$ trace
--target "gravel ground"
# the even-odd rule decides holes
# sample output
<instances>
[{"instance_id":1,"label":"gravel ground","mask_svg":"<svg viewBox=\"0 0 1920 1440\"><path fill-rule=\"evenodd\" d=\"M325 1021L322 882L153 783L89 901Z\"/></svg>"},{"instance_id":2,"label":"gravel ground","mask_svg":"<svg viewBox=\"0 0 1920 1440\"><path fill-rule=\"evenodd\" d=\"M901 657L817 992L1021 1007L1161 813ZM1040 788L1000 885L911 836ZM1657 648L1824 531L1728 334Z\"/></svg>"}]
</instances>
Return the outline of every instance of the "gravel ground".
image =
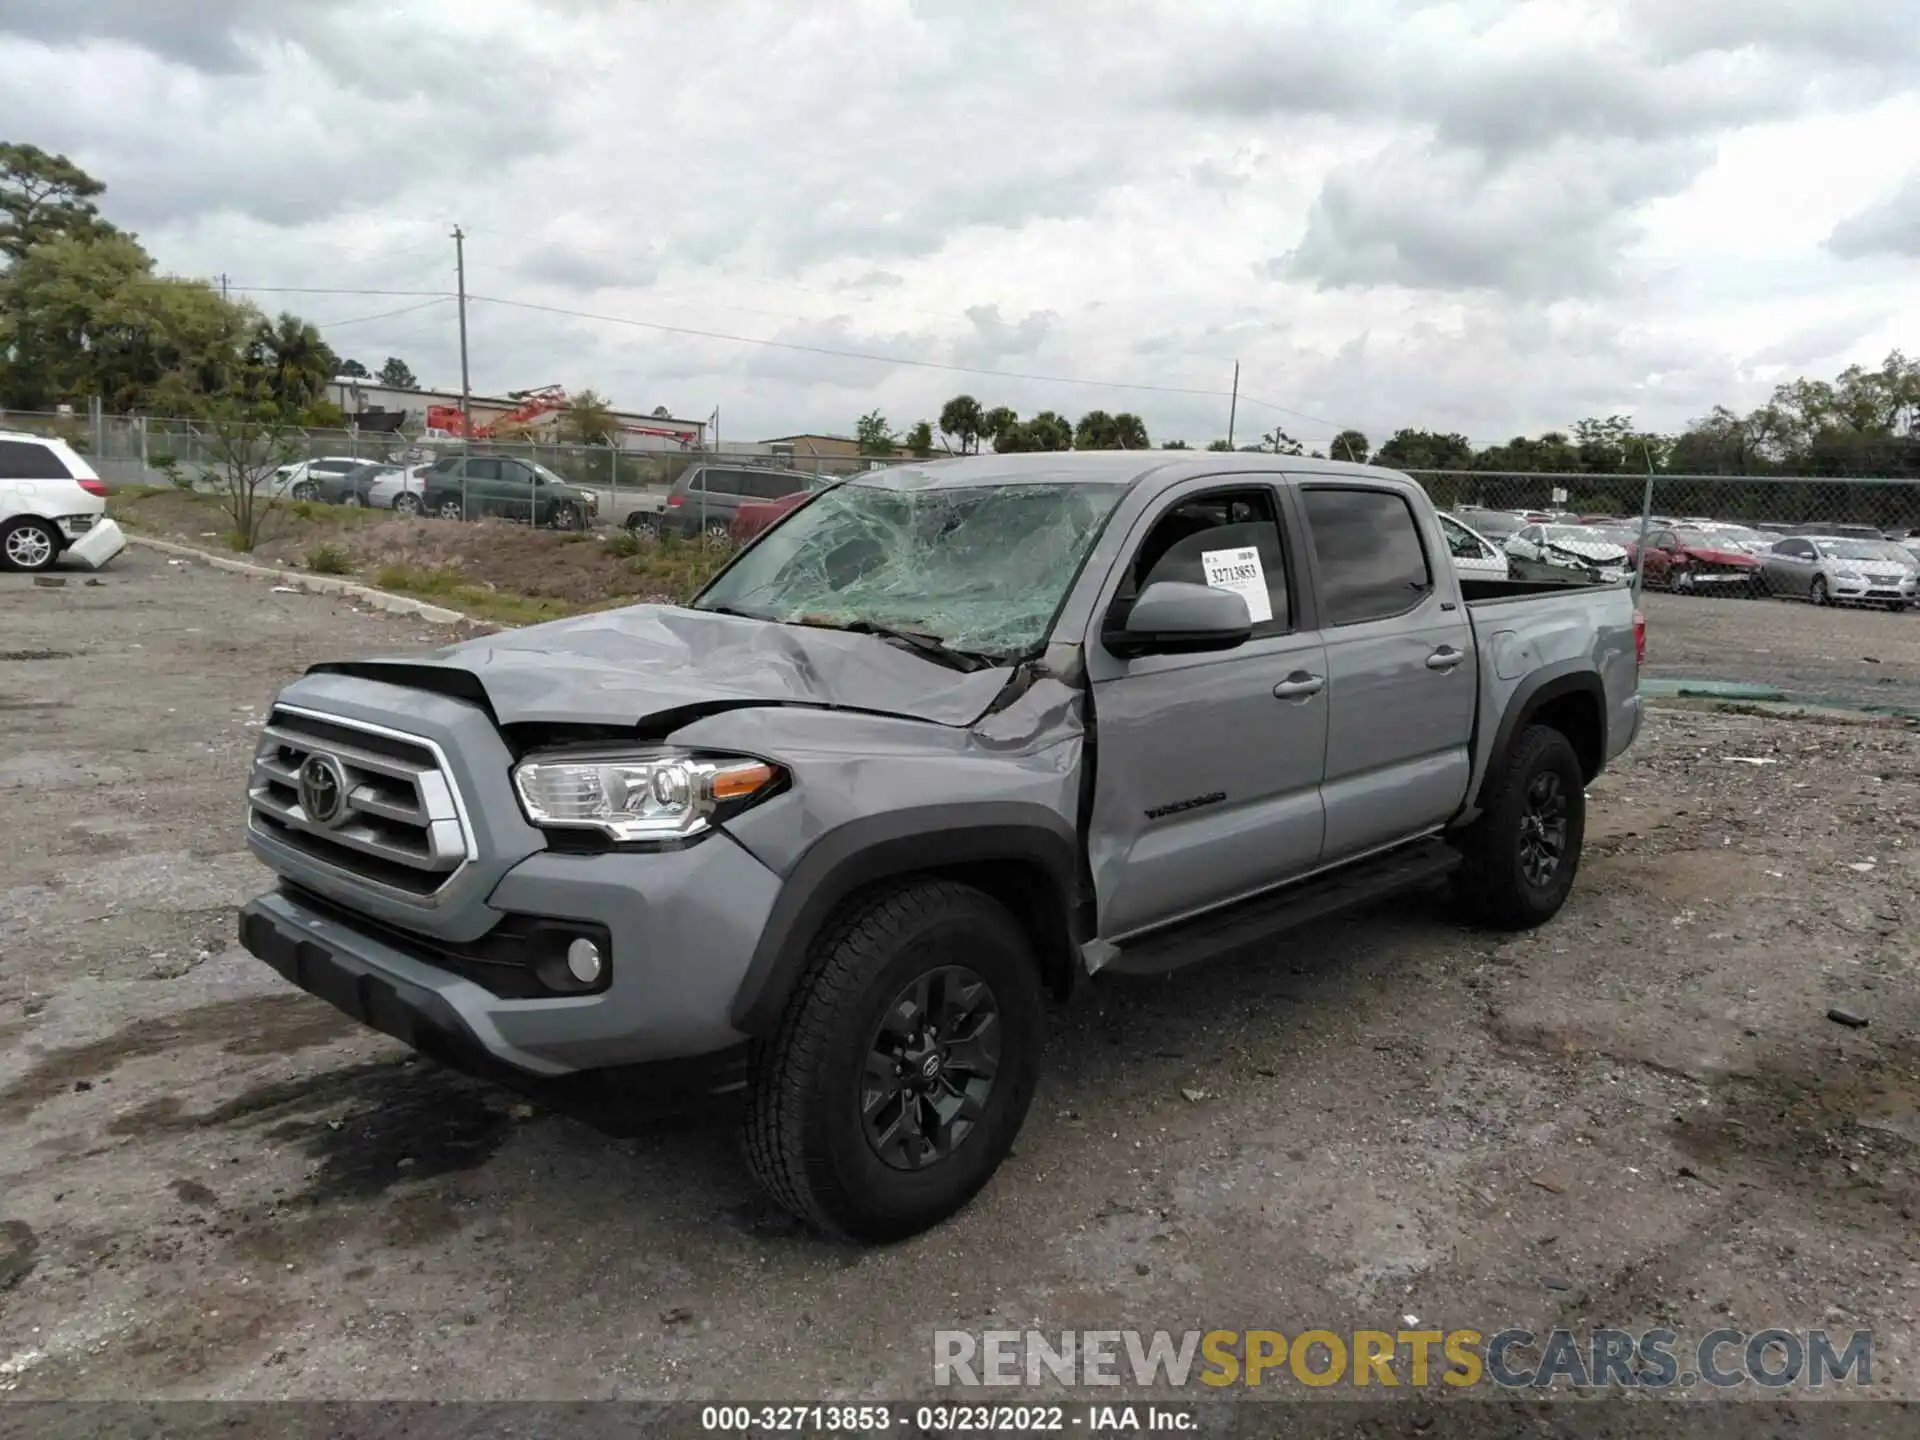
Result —
<instances>
[{"instance_id":1,"label":"gravel ground","mask_svg":"<svg viewBox=\"0 0 1920 1440\"><path fill-rule=\"evenodd\" d=\"M1594 787L1587 865L1562 918L1519 939L1463 932L1427 900L1301 932L1272 953L1171 977L1091 986L1056 1022L1043 1087L1013 1160L974 1207L934 1233L888 1250L852 1251L801 1233L757 1197L714 1117L599 1130L439 1070L288 987L233 945L234 907L266 881L241 844L243 777L269 693L310 661L436 640L418 624L160 559L136 547L95 586L0 577L0 935L0 1389L18 1397L905 1397L928 1394L933 1328L1397 1328L1405 1314L1442 1328L1571 1325L1872 1329L1876 1395L1915 1398L1920 1274L1920 976L1916 975L1920 752L1905 728L1655 709L1638 748ZM1669 608L1715 617L1724 603L1653 599L1655 655L1681 665ZM1920 619L1855 615L1883 659ZM1837 1005L1871 1021L1857 1030L1826 1018Z\"/></svg>"},{"instance_id":2,"label":"gravel ground","mask_svg":"<svg viewBox=\"0 0 1920 1440\"><path fill-rule=\"evenodd\" d=\"M1811 704L1878 707L1920 716L1920 611L1897 613L1859 606L1816 608L1802 601L1692 598L1651 592L1642 601L1648 624L1647 676L1668 681L1715 681L1775 687L1790 699Z\"/></svg>"}]
</instances>

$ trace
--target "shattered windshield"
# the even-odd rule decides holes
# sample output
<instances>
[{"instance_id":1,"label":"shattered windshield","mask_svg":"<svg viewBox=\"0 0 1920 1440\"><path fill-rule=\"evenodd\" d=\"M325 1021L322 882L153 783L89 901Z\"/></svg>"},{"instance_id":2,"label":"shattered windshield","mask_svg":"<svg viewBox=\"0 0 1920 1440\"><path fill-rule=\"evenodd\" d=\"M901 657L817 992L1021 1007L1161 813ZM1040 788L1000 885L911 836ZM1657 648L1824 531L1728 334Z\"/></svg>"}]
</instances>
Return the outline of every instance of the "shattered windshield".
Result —
<instances>
[{"instance_id":1,"label":"shattered windshield","mask_svg":"<svg viewBox=\"0 0 1920 1440\"><path fill-rule=\"evenodd\" d=\"M1085 483L906 488L856 482L839 485L793 513L719 575L693 603L694 609L727 611L783 623L846 628L879 627L931 635L950 648L998 657L1020 656L1040 646L1055 612L1125 485Z\"/></svg>"}]
</instances>

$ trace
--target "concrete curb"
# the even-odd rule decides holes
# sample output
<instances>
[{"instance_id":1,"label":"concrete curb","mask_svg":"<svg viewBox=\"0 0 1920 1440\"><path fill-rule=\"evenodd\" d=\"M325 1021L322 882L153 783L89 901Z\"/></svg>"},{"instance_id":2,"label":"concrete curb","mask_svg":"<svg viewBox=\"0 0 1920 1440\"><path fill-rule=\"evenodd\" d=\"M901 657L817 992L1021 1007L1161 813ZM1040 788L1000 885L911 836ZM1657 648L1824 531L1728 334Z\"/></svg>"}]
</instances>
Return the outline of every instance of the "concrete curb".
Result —
<instances>
[{"instance_id":1,"label":"concrete curb","mask_svg":"<svg viewBox=\"0 0 1920 1440\"><path fill-rule=\"evenodd\" d=\"M361 585L338 577L317 575L245 562L176 543L159 540L127 532L128 543L145 546L173 556L195 560L212 567L256 579L269 580L311 593L349 597L385 612L419 618L438 625L480 624L464 613Z\"/></svg>"}]
</instances>

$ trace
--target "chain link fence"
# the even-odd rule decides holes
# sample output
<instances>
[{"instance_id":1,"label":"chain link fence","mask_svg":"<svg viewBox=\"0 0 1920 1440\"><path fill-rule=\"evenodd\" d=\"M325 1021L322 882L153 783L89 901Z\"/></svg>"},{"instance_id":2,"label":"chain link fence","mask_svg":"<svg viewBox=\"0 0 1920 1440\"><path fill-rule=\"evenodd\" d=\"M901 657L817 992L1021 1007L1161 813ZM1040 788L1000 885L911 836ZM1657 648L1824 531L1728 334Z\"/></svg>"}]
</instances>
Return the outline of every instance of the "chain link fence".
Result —
<instances>
[{"instance_id":1,"label":"chain link fence","mask_svg":"<svg viewBox=\"0 0 1920 1440\"><path fill-rule=\"evenodd\" d=\"M1920 480L1902 476L1835 476L1543 473L1419 470L1410 472L1460 528L1450 535L1456 564L1528 578L1631 574L1649 622L1647 689L1676 696L1837 706L1920 718ZM422 508L456 517L636 528L641 533L676 500L687 526L722 544L740 501L764 500L893 461L850 455L793 455L770 445L650 450L552 443L537 438L474 441L350 430L308 430L295 438L296 460L371 460L415 471L452 455L502 461L499 474L520 477L498 497L463 474L456 496ZM79 413L0 412L0 428L58 436L86 454L109 484L205 484L219 452L206 429L189 421ZM591 490L595 502L575 515L544 501L537 474ZM731 471L724 501L676 483L700 465Z\"/></svg>"},{"instance_id":2,"label":"chain link fence","mask_svg":"<svg viewBox=\"0 0 1920 1440\"><path fill-rule=\"evenodd\" d=\"M1920 719L1920 482L1908 477L1524 474L1425 470L1414 474L1439 506L1479 537L1481 563L1506 565L1515 576L1580 578L1609 563L1633 571L1648 621L1648 665L1642 682L1652 695L1754 703L1811 705ZM1465 562L1467 542L1456 537L1456 559Z\"/></svg>"}]
</instances>

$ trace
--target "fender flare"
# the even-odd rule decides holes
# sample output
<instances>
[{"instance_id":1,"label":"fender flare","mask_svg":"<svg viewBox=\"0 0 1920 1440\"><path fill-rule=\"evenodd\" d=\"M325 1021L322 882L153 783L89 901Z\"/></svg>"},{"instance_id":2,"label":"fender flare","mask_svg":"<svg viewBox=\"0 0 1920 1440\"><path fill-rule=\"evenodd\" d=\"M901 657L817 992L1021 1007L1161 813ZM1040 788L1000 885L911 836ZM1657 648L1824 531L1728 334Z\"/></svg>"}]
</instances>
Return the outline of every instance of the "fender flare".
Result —
<instances>
[{"instance_id":1,"label":"fender flare","mask_svg":"<svg viewBox=\"0 0 1920 1440\"><path fill-rule=\"evenodd\" d=\"M1015 801L916 807L857 819L830 831L811 846L787 874L731 1005L731 1024L744 1035L768 1036L777 1028L788 999L805 966L809 946L836 908L853 892L883 880L927 870L997 861L1012 861L1038 868L1047 878L1048 897L1067 924L1073 923L1079 842L1068 820L1043 806Z\"/></svg>"},{"instance_id":2,"label":"fender flare","mask_svg":"<svg viewBox=\"0 0 1920 1440\"><path fill-rule=\"evenodd\" d=\"M1604 682L1599 674L1586 659L1575 659L1543 667L1523 680L1510 699L1497 726L1479 782L1476 786L1471 806L1478 812L1486 804L1486 788L1496 771L1499 758L1508 752L1517 737L1545 706L1568 695L1588 695L1596 705L1600 728L1599 764L1604 765L1607 749L1608 712Z\"/></svg>"}]
</instances>

